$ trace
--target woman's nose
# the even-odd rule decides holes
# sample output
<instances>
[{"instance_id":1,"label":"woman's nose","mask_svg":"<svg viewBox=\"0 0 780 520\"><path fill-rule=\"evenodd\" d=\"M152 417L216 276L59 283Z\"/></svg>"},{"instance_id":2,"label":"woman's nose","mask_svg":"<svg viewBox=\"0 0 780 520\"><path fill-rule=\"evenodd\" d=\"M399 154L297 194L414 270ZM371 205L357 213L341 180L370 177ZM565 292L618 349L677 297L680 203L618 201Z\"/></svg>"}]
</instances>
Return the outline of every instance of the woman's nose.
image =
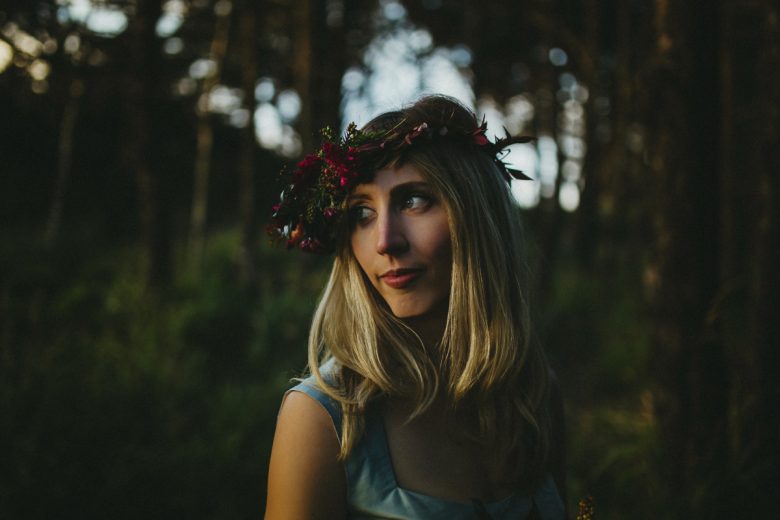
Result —
<instances>
[{"instance_id":1,"label":"woman's nose","mask_svg":"<svg viewBox=\"0 0 780 520\"><path fill-rule=\"evenodd\" d=\"M405 251L409 245L401 219L401 216L391 211L379 215L377 225L377 242L376 246L378 254L389 255L393 255Z\"/></svg>"}]
</instances>

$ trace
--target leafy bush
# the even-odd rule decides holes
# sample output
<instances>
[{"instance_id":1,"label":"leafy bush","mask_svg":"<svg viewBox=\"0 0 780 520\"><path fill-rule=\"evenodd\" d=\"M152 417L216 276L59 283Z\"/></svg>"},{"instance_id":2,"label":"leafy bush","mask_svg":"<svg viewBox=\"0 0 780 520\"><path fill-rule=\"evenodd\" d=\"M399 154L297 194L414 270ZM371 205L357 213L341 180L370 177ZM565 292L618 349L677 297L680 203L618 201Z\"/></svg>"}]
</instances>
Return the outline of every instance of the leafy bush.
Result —
<instances>
[{"instance_id":1,"label":"leafy bush","mask_svg":"<svg viewBox=\"0 0 780 520\"><path fill-rule=\"evenodd\" d=\"M276 411L289 378L303 369L309 320L325 274L323 262L264 247L260 251L263 275L257 292L245 288L235 277L239 235L229 231L212 236L200 278L184 273L168 288L157 292L145 291L137 269L139 253L134 247L97 249L75 241L53 252L19 240L3 251L1 360L0 369L0 441L5 447L0 475L0 508L5 518L256 518L261 514L266 470Z\"/></svg>"}]
</instances>

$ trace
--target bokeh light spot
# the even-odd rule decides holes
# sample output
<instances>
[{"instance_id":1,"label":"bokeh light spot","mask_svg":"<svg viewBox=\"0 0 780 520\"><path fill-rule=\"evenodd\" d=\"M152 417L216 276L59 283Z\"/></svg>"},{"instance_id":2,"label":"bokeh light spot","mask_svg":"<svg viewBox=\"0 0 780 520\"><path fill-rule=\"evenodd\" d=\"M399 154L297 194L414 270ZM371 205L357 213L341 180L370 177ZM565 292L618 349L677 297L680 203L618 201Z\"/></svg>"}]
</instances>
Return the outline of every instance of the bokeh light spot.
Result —
<instances>
[{"instance_id":1,"label":"bokeh light spot","mask_svg":"<svg viewBox=\"0 0 780 520\"><path fill-rule=\"evenodd\" d=\"M36 94L45 94L49 89L49 83L45 80L32 80L31 85L32 91Z\"/></svg>"},{"instance_id":2,"label":"bokeh light spot","mask_svg":"<svg viewBox=\"0 0 780 520\"><path fill-rule=\"evenodd\" d=\"M559 196L559 203L562 209L568 212L573 212L578 208L580 201L580 191L576 183L569 181L564 181L560 187Z\"/></svg>"},{"instance_id":3,"label":"bokeh light spot","mask_svg":"<svg viewBox=\"0 0 780 520\"><path fill-rule=\"evenodd\" d=\"M183 50L184 46L183 40L177 37L173 37L165 40L163 47L165 54L170 55L175 55L179 53Z\"/></svg>"},{"instance_id":4,"label":"bokeh light spot","mask_svg":"<svg viewBox=\"0 0 780 520\"><path fill-rule=\"evenodd\" d=\"M237 128L243 128L247 127L250 121L251 117L249 110L245 108L241 108L234 110L230 113L229 118L230 125Z\"/></svg>"},{"instance_id":5,"label":"bokeh light spot","mask_svg":"<svg viewBox=\"0 0 780 520\"><path fill-rule=\"evenodd\" d=\"M232 88L222 85L218 85L211 90L208 99L208 111L228 115L241 107L243 97L243 93L240 89Z\"/></svg>"},{"instance_id":6,"label":"bokeh light spot","mask_svg":"<svg viewBox=\"0 0 780 520\"><path fill-rule=\"evenodd\" d=\"M12 47L4 41L0 40L0 74L12 63L14 55Z\"/></svg>"},{"instance_id":7,"label":"bokeh light spot","mask_svg":"<svg viewBox=\"0 0 780 520\"><path fill-rule=\"evenodd\" d=\"M461 67L467 67L471 65L472 61L472 54L471 50L467 47L463 45L457 45L452 48L450 54L450 59L456 66Z\"/></svg>"},{"instance_id":8,"label":"bokeh light spot","mask_svg":"<svg viewBox=\"0 0 780 520\"><path fill-rule=\"evenodd\" d=\"M18 30L13 32L12 40L17 49L30 56L37 57L43 52L43 43L23 31Z\"/></svg>"},{"instance_id":9,"label":"bokeh light spot","mask_svg":"<svg viewBox=\"0 0 780 520\"><path fill-rule=\"evenodd\" d=\"M50 72L51 68L48 62L39 59L34 61L28 66L27 70L31 77L35 80L41 81L47 78Z\"/></svg>"},{"instance_id":10,"label":"bokeh light spot","mask_svg":"<svg viewBox=\"0 0 780 520\"><path fill-rule=\"evenodd\" d=\"M568 61L568 56L564 50L556 47L551 49L548 54L549 59L552 64L556 66L565 66Z\"/></svg>"},{"instance_id":11,"label":"bokeh light spot","mask_svg":"<svg viewBox=\"0 0 780 520\"><path fill-rule=\"evenodd\" d=\"M406 14L406 10L398 1L393 0L383 2L383 14L388 20L395 21L401 20Z\"/></svg>"},{"instance_id":12,"label":"bokeh light spot","mask_svg":"<svg viewBox=\"0 0 780 520\"><path fill-rule=\"evenodd\" d=\"M258 106L255 113L255 131L257 139L260 145L267 149L275 149L281 145L282 141L282 123L277 110L271 103L263 103Z\"/></svg>"},{"instance_id":13,"label":"bokeh light spot","mask_svg":"<svg viewBox=\"0 0 780 520\"><path fill-rule=\"evenodd\" d=\"M419 29L411 32L409 36L409 44L412 48L414 50L418 52L424 52L430 50L433 42L431 34L426 30Z\"/></svg>"},{"instance_id":14,"label":"bokeh light spot","mask_svg":"<svg viewBox=\"0 0 780 520\"><path fill-rule=\"evenodd\" d=\"M295 90L288 89L280 92L277 99L277 107L282 120L286 123L291 123L295 121L301 112L302 104L301 98Z\"/></svg>"},{"instance_id":15,"label":"bokeh light spot","mask_svg":"<svg viewBox=\"0 0 780 520\"><path fill-rule=\"evenodd\" d=\"M183 23L183 17L177 14L165 13L158 19L155 30L157 35L163 38L171 36L180 28Z\"/></svg>"},{"instance_id":16,"label":"bokeh light spot","mask_svg":"<svg viewBox=\"0 0 780 520\"><path fill-rule=\"evenodd\" d=\"M86 27L91 31L100 35L111 37L115 36L123 32L127 28L128 22L127 16L124 12L118 9L106 8L94 8L91 12L86 21Z\"/></svg>"},{"instance_id":17,"label":"bokeh light spot","mask_svg":"<svg viewBox=\"0 0 780 520\"><path fill-rule=\"evenodd\" d=\"M74 54L79 50L81 43L80 36L76 33L71 33L65 38L64 45L64 49L66 53L70 54Z\"/></svg>"},{"instance_id":18,"label":"bokeh light spot","mask_svg":"<svg viewBox=\"0 0 780 520\"><path fill-rule=\"evenodd\" d=\"M258 103L266 103L272 100L275 94L275 86L273 80L270 78L261 78L256 84L254 93L255 99Z\"/></svg>"},{"instance_id":19,"label":"bokeh light spot","mask_svg":"<svg viewBox=\"0 0 780 520\"><path fill-rule=\"evenodd\" d=\"M196 79L203 79L216 73L217 68L216 61L209 59L198 59L190 65L189 72L190 76Z\"/></svg>"},{"instance_id":20,"label":"bokeh light spot","mask_svg":"<svg viewBox=\"0 0 780 520\"><path fill-rule=\"evenodd\" d=\"M554 196L556 179L558 174L558 147L554 138L548 135L541 135L538 139L537 147L539 155L539 170L541 182L541 195L546 198Z\"/></svg>"},{"instance_id":21,"label":"bokeh light spot","mask_svg":"<svg viewBox=\"0 0 780 520\"><path fill-rule=\"evenodd\" d=\"M347 91L355 91L359 89L364 84L365 76L359 69L353 67L347 70L344 75L342 79L342 88Z\"/></svg>"}]
</instances>

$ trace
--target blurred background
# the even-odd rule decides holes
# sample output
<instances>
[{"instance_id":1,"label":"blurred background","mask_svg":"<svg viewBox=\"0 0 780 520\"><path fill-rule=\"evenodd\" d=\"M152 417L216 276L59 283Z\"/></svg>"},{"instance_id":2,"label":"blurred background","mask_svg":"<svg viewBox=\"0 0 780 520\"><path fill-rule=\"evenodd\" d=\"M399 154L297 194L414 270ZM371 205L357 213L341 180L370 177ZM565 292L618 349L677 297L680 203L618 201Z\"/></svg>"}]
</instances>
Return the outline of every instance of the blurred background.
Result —
<instances>
[{"instance_id":1,"label":"blurred background","mask_svg":"<svg viewBox=\"0 0 780 520\"><path fill-rule=\"evenodd\" d=\"M71 518L259 518L264 508L266 471L277 408L290 378L302 373L310 317L330 260L271 246L264 232L281 168L318 143L318 128L358 122L431 91L453 95L486 117L490 129L537 135L534 145L516 145L507 159L536 180L512 186L524 215L535 278L533 296L536 329L562 382L568 423L569 506L592 494L598 518L770 518L778 485L780 301L778 216L780 153L780 6L771 0L716 0L698 3L663 0L418 0L0 0L0 518L8 519Z\"/></svg>"}]
</instances>

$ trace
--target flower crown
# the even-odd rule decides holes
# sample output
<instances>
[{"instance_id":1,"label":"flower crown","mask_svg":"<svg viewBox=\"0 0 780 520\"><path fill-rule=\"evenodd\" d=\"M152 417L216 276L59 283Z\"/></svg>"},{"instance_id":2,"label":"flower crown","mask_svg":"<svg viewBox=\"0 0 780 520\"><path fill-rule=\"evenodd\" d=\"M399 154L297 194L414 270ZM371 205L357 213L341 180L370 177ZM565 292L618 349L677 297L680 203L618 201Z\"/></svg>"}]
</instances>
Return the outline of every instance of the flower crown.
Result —
<instances>
[{"instance_id":1,"label":"flower crown","mask_svg":"<svg viewBox=\"0 0 780 520\"><path fill-rule=\"evenodd\" d=\"M405 148L423 142L444 139L474 147L490 156L507 182L512 179L531 180L519 170L510 168L503 162L504 150L510 144L530 142L534 138L526 136L512 137L505 129L506 137L492 142L486 137L487 123L483 120L482 124L472 131L452 130L445 126L435 128L424 122L404 133L400 128L404 121L389 130L373 131L360 130L351 122L345 134L336 138L328 126L321 131L323 139L321 146L317 151L304 157L291 174L281 172L286 181L279 202L272 206L272 222L268 227L269 234L279 241L284 241L289 249L298 245L303 251L325 254L334 251L345 212L344 201L353 187L366 180L368 176L385 155L398 153Z\"/></svg>"}]
</instances>

